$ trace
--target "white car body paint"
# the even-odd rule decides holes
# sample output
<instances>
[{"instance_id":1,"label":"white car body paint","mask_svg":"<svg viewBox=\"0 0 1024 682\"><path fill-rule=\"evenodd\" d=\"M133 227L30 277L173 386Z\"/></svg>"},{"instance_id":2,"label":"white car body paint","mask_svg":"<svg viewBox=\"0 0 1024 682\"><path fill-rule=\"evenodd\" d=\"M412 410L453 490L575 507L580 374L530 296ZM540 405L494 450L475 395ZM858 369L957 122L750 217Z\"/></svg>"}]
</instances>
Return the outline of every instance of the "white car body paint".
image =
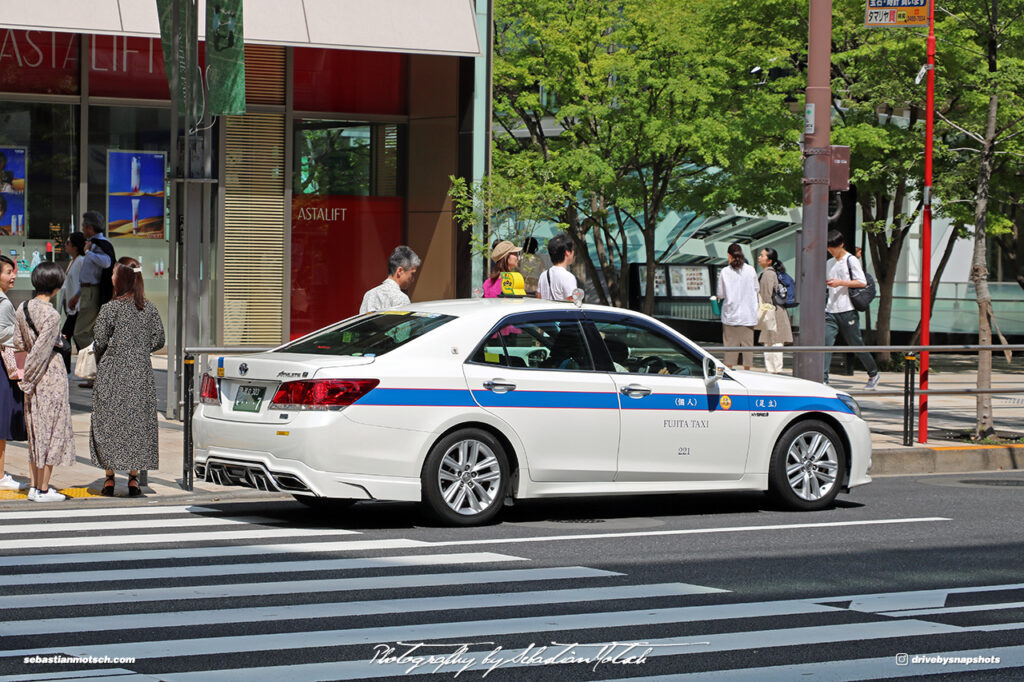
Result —
<instances>
[{"instance_id":1,"label":"white car body paint","mask_svg":"<svg viewBox=\"0 0 1024 682\"><path fill-rule=\"evenodd\" d=\"M221 366L220 405L198 404L193 418L196 465L201 468L214 461L253 466L301 481L309 490L278 489L332 498L420 501L422 467L433 445L447 432L462 425L484 425L505 438L519 470L508 493L517 498L696 491L766 490L771 452L784 428L809 412L835 424L848 450L849 478L843 488L869 483L870 433L867 424L839 401L835 390L821 384L753 372L731 371L709 388L702 377L494 366L470 362L471 356L500 321L517 314L580 314L573 305L532 299L470 299L413 304L401 309L414 315L451 314L454 319L378 357L309 355L278 351L213 359L208 370L213 376ZM378 379L380 384L355 403L338 411L292 411L267 409L270 401L282 381L313 379ZM634 312L584 304L582 314L624 316L658 329L692 351L697 360L712 356L664 324ZM257 413L236 412L232 407L240 385L264 386L266 398ZM639 382L672 405L662 403L655 409L626 409L635 400L619 390ZM503 395L483 388L492 379L517 385L507 396L542 401L524 406L500 405ZM686 428L665 427L666 420L688 420ZM703 400L698 407L686 404L687 396Z\"/></svg>"}]
</instances>

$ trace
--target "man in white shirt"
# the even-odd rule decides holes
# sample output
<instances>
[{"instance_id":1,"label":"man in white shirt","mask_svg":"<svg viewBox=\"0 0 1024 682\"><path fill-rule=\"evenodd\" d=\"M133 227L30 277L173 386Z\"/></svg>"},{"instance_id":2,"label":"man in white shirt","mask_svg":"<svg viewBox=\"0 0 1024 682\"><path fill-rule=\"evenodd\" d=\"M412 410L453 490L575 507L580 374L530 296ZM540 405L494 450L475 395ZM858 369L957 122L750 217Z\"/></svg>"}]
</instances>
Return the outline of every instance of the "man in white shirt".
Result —
<instances>
[{"instance_id":1,"label":"man in white shirt","mask_svg":"<svg viewBox=\"0 0 1024 682\"><path fill-rule=\"evenodd\" d=\"M559 301L571 300L574 290L578 288L576 277L567 269L574 261L574 248L571 237L563 232L550 239L548 245L548 251L553 265L540 276L538 284L538 293L540 298L548 300Z\"/></svg>"},{"instance_id":2,"label":"man in white shirt","mask_svg":"<svg viewBox=\"0 0 1024 682\"><path fill-rule=\"evenodd\" d=\"M833 346L838 335L849 346L864 346L861 335L859 314L854 308L849 295L849 289L867 287L867 280L860 262L857 258L845 250L843 234L835 229L828 233L827 249L831 257L826 265L828 296L825 313L826 331L826 345ZM880 378L877 366L871 354L864 352L856 353L869 376L865 389L870 391L876 388ZM825 355L824 380L828 384L831 353Z\"/></svg>"},{"instance_id":3,"label":"man in white shirt","mask_svg":"<svg viewBox=\"0 0 1024 682\"><path fill-rule=\"evenodd\" d=\"M408 246L402 245L395 248L388 259L388 276L381 284L365 293L359 310L360 314L389 309L410 304L410 298L405 292L415 281L422 260Z\"/></svg>"}]
</instances>

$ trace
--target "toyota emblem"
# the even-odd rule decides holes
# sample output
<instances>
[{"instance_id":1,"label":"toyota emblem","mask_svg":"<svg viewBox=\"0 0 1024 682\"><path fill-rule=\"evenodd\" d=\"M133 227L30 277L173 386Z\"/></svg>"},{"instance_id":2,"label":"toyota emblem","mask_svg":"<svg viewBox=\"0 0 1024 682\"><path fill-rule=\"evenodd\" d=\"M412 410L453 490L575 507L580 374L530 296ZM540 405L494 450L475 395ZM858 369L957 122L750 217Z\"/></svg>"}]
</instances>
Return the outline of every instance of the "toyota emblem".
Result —
<instances>
[{"instance_id":1,"label":"toyota emblem","mask_svg":"<svg viewBox=\"0 0 1024 682\"><path fill-rule=\"evenodd\" d=\"M238 369L241 376L245 376L248 372L248 365L245 363L241 363L243 364L240 364Z\"/></svg>"}]
</instances>

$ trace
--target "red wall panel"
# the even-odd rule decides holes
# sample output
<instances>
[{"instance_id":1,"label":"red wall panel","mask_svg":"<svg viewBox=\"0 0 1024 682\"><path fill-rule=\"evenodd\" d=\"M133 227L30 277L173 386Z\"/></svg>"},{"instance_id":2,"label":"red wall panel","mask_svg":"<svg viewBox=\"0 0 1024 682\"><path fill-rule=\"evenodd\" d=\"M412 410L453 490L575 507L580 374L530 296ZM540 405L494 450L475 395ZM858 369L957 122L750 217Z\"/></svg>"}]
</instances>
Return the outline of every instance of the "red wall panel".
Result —
<instances>
[{"instance_id":1,"label":"red wall panel","mask_svg":"<svg viewBox=\"0 0 1024 682\"><path fill-rule=\"evenodd\" d=\"M343 319L357 314L364 292L382 282L387 274L387 259L393 249L401 243L405 200L399 197L373 197L322 195L295 195L292 204L291 338L296 338Z\"/></svg>"},{"instance_id":2,"label":"red wall panel","mask_svg":"<svg viewBox=\"0 0 1024 682\"><path fill-rule=\"evenodd\" d=\"M299 111L318 111L404 115L407 111L407 57L401 54L306 48L294 48L294 95L295 109Z\"/></svg>"}]
</instances>

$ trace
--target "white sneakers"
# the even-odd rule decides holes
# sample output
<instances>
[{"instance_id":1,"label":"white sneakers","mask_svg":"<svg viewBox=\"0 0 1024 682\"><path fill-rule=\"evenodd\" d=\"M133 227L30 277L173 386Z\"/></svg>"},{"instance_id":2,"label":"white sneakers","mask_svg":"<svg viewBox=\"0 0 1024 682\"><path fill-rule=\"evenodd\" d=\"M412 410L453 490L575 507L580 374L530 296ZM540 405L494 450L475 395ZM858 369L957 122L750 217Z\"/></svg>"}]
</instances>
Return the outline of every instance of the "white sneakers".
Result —
<instances>
[{"instance_id":1,"label":"white sneakers","mask_svg":"<svg viewBox=\"0 0 1024 682\"><path fill-rule=\"evenodd\" d=\"M31 487L28 494L28 500L38 502L62 501L68 498L51 486L45 492Z\"/></svg>"},{"instance_id":2,"label":"white sneakers","mask_svg":"<svg viewBox=\"0 0 1024 682\"><path fill-rule=\"evenodd\" d=\"M0 490L19 490L24 486L8 474L4 474L0 479Z\"/></svg>"},{"instance_id":3,"label":"white sneakers","mask_svg":"<svg viewBox=\"0 0 1024 682\"><path fill-rule=\"evenodd\" d=\"M29 501L45 502L66 500L68 497L60 493L50 485L46 491L41 491L34 487L29 487L27 496ZM25 486L14 479L8 474L4 474L0 479L0 490L21 490Z\"/></svg>"}]
</instances>

